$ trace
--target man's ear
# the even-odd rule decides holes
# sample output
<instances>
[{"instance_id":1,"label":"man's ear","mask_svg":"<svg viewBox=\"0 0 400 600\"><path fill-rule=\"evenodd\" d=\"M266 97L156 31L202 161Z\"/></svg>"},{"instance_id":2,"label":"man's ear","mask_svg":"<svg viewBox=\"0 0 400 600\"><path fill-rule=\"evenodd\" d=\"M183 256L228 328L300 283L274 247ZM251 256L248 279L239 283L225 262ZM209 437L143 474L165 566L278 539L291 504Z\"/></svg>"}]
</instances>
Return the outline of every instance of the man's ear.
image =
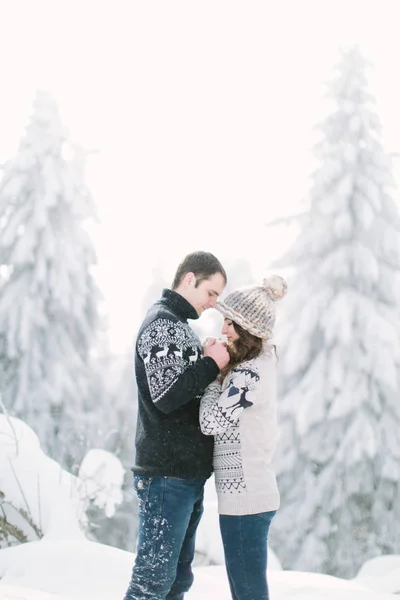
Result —
<instances>
[{"instance_id":1,"label":"man's ear","mask_svg":"<svg viewBox=\"0 0 400 600\"><path fill-rule=\"evenodd\" d=\"M183 279L184 283L189 287L195 287L196 283L196 278L193 272L188 272L190 273L186 273Z\"/></svg>"}]
</instances>

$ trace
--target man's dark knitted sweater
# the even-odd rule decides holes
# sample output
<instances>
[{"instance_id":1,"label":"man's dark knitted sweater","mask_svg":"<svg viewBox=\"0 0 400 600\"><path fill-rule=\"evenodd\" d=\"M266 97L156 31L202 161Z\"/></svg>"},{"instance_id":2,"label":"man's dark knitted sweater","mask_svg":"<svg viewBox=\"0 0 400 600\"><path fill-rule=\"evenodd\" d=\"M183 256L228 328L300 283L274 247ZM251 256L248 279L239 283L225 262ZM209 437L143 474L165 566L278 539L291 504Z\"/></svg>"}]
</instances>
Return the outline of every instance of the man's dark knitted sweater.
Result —
<instances>
[{"instance_id":1,"label":"man's dark knitted sweater","mask_svg":"<svg viewBox=\"0 0 400 600\"><path fill-rule=\"evenodd\" d=\"M161 299L150 308L138 333L135 356L135 369L138 388L138 415L136 435L136 457L132 471L144 474L194 479L210 477L212 470L213 437L201 434L199 422L199 402L206 388L219 375L219 368L212 358L203 356L201 344L197 334L188 326L187 319L197 319L198 315L190 303L178 293L167 289L163 293Z\"/></svg>"}]
</instances>

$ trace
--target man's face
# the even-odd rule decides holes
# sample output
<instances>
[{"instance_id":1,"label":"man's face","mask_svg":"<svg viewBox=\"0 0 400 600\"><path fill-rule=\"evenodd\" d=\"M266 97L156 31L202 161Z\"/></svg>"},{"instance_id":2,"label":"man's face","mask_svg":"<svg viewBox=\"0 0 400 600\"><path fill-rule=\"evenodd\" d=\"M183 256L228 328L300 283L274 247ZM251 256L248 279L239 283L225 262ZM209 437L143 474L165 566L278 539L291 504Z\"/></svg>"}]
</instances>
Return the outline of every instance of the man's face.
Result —
<instances>
[{"instance_id":1,"label":"man's face","mask_svg":"<svg viewBox=\"0 0 400 600\"><path fill-rule=\"evenodd\" d=\"M188 286L185 291L185 297L195 309L199 316L206 310L215 306L219 296L221 295L226 285L223 277L220 273L216 273L206 280L201 281L196 288L194 274L189 274L184 277L189 277L189 285Z\"/></svg>"}]
</instances>

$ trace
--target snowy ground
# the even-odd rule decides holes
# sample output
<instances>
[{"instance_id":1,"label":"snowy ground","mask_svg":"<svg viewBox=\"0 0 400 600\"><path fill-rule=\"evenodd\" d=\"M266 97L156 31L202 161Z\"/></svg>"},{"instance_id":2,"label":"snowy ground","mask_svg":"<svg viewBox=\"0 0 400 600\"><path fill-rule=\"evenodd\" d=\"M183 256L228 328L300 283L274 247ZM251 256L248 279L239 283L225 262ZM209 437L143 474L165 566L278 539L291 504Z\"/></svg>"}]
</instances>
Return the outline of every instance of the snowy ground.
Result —
<instances>
[{"instance_id":1,"label":"snowy ground","mask_svg":"<svg viewBox=\"0 0 400 600\"><path fill-rule=\"evenodd\" d=\"M133 554L116 548L88 541L82 529L87 501L90 497L110 515L121 497L122 467L113 457L99 450L90 451L80 468L78 477L72 476L44 454L35 433L21 421L0 415L0 489L5 495L1 510L8 510L7 517L26 534L29 542L0 550L0 600L122 600L128 584L133 563ZM283 571L276 556L271 552L269 561L271 597L275 600L294 598L298 600L387 600L400 592L400 556L381 556L365 564L355 580L347 581L324 575ZM211 480L206 487L205 510L198 532L196 547L200 555L206 556L220 566L223 562L223 550L219 533L217 507L214 487ZM187 600L230 600L230 595L224 566L200 567L195 568L195 584L187 595ZM31 520L39 524L44 537L38 541L27 520L21 518L21 509L28 511Z\"/></svg>"},{"instance_id":2,"label":"snowy ground","mask_svg":"<svg viewBox=\"0 0 400 600\"><path fill-rule=\"evenodd\" d=\"M134 555L124 551L88 541L50 541L40 540L0 551L0 600L122 600L128 582ZM325 575L277 570L271 570L269 574L271 597L275 600L294 598L298 600L387 600L397 597L387 592L400 591L400 557L382 557L366 564L361 571L359 580L347 581ZM188 600L230 600L230 594L223 566L196 567L194 586L187 596Z\"/></svg>"}]
</instances>

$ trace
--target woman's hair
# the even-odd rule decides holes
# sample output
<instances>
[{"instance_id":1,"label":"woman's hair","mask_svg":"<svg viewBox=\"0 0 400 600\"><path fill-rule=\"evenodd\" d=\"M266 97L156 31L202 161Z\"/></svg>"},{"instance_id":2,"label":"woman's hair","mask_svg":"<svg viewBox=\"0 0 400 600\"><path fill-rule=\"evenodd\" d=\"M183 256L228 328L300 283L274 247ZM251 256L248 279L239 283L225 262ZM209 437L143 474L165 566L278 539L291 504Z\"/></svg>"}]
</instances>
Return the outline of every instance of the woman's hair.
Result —
<instances>
[{"instance_id":1,"label":"woman's hair","mask_svg":"<svg viewBox=\"0 0 400 600\"><path fill-rule=\"evenodd\" d=\"M235 330L239 337L240 338L228 345L227 349L230 356L230 360L227 366L222 369L221 374L221 379L224 380L231 370L243 362L258 357L261 353L263 349L264 341L260 338L253 335L236 323L232 321Z\"/></svg>"}]
</instances>

